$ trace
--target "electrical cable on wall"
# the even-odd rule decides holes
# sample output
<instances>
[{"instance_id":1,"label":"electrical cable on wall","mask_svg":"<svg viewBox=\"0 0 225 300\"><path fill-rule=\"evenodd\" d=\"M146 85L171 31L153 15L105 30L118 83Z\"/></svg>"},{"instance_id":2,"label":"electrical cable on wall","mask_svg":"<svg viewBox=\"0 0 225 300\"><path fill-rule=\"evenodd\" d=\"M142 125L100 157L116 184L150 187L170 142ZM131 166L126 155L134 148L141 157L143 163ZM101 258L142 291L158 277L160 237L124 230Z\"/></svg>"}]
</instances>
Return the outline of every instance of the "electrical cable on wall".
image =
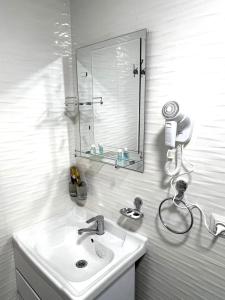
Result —
<instances>
[{"instance_id":1,"label":"electrical cable on wall","mask_svg":"<svg viewBox=\"0 0 225 300\"><path fill-rule=\"evenodd\" d=\"M160 203L158 212L160 220L164 226L170 231L176 234L184 234L190 231L193 225L194 219L192 209L198 209L202 216L204 221L204 224L209 233L215 236L219 235L221 232L225 231L225 227L223 226L218 227L216 233L212 232L209 227L205 213L199 205L185 201L185 192L188 186L188 182L182 177L190 174L194 171L194 167L191 163L188 167L183 154L185 145L190 141L192 134L193 126L190 117L181 112L178 103L174 101L169 101L162 107L162 113L165 119L165 143L169 148L167 152L167 161L165 165L165 171L167 175L171 177L170 185L173 192L173 196L165 199ZM175 208L187 211L190 216L190 224L185 230L176 230L172 228L163 220L162 213L163 207L169 200ZM181 172L182 166L185 171Z\"/></svg>"}]
</instances>

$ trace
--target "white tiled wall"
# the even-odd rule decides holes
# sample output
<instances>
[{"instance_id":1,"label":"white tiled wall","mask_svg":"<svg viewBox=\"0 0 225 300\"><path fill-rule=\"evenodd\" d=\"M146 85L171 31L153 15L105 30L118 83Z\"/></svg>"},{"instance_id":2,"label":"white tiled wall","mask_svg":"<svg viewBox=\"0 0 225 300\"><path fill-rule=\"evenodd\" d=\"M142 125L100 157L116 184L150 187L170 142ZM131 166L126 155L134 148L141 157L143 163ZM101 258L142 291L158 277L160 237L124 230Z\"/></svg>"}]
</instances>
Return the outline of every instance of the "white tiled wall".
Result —
<instances>
[{"instance_id":1,"label":"white tiled wall","mask_svg":"<svg viewBox=\"0 0 225 300\"><path fill-rule=\"evenodd\" d=\"M67 194L67 176L69 160L67 122L63 113L65 93L70 93L70 83L64 89L64 78L68 77L69 69L66 64L70 61L70 23L68 0L18 0L5 1L0 0L0 36L1 40L0 53L0 300L16 300L16 293L15 276L11 238L13 232L56 213L61 212L69 208L71 204Z\"/></svg>"},{"instance_id":2,"label":"white tiled wall","mask_svg":"<svg viewBox=\"0 0 225 300\"><path fill-rule=\"evenodd\" d=\"M196 171L192 178L192 184L188 191L189 200L198 202L208 214L215 212L225 215L224 181L225 177L225 107L224 103L225 89L225 5L223 0L166 0L94 0L72 0L73 32L75 47L87 44L146 27L151 31L148 46L148 57L145 147L145 173L141 174L122 170L115 170L111 167L83 160L80 162L89 186L88 206L115 219L120 219L118 211L121 207L130 206L136 194L143 196L145 217L143 224L137 226L140 232L149 236L148 253L137 267L137 300L188 299L225 299L224 281L225 271L224 240L213 241L202 226L198 211L195 212L195 226L189 236L175 236L164 230L158 222L157 209L160 202L167 194L167 181L163 172L165 154L163 142L161 108L165 101L175 99L192 112L195 119L195 127L194 136L185 154L196 166ZM67 170L69 162L67 121L64 116L63 111L65 94L70 96L72 92L68 79L71 69L66 67L70 62L70 38L68 6L67 0L39 0L4 1L0 0L0 35L1 39L0 56L0 300L16 300L16 291L11 237L12 232L23 227L69 208L71 203L67 195ZM70 130L70 144L74 144ZM74 147L70 146L71 154Z\"/></svg>"},{"instance_id":3,"label":"white tiled wall","mask_svg":"<svg viewBox=\"0 0 225 300\"><path fill-rule=\"evenodd\" d=\"M190 234L185 236L176 236L162 228L157 217L157 210L160 202L168 193L168 181L163 171L165 159L165 149L163 141L163 128L164 122L161 115L161 107L167 100L178 100L183 107L192 112L192 116L195 120L194 136L185 153L187 158L195 164L196 170L192 177L192 183L188 190L188 199L202 206L208 215L213 212L225 215L225 192L224 188L225 174L225 83L225 4L223 0L139 0L97 0L93 1L83 0L71 0L74 47L85 45L139 29L146 28L150 30L147 56L148 60L145 135L145 173L141 174L124 170L116 170L111 167L84 160L79 161L88 182L89 194L87 206L115 219L120 219L118 211L121 207L130 206L135 195L143 196L145 217L142 225L137 225L139 231L149 237L148 252L137 268L137 300L144 300L195 300L199 299L210 300L225 299L225 269L224 238L214 241L204 228L198 212L194 212L195 220L194 227Z\"/></svg>"}]
</instances>

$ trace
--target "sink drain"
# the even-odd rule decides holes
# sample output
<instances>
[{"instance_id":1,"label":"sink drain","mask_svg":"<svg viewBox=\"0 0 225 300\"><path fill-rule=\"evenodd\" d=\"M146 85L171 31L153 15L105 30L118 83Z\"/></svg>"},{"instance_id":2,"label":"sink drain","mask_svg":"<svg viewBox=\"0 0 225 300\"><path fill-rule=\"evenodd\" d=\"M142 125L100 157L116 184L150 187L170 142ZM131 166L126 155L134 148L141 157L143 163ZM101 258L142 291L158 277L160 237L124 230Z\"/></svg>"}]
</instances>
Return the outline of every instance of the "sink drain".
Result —
<instances>
[{"instance_id":1,"label":"sink drain","mask_svg":"<svg viewBox=\"0 0 225 300\"><path fill-rule=\"evenodd\" d=\"M83 268L87 266L88 262L85 260L78 260L75 264L77 268Z\"/></svg>"}]
</instances>

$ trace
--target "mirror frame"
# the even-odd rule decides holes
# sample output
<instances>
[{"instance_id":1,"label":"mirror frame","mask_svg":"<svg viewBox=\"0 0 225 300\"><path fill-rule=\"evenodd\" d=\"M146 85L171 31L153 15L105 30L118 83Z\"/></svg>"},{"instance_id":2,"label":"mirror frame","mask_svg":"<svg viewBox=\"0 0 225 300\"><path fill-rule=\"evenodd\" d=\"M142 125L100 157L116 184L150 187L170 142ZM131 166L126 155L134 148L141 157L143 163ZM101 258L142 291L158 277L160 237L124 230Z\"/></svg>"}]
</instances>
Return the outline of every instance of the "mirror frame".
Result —
<instances>
[{"instance_id":1,"label":"mirror frame","mask_svg":"<svg viewBox=\"0 0 225 300\"><path fill-rule=\"evenodd\" d=\"M78 103L77 101L78 113L78 118L79 128L76 132L75 147L75 157L79 157L101 162L102 163L113 165L118 168L124 168L135 171L143 173L144 171L144 119L145 115L144 111L146 92L145 88L146 82L146 58L147 36L147 29L143 29L137 31L126 34L108 39L75 49L75 71L76 77L77 95ZM90 53L90 50L96 50L116 45L121 43L130 41L136 39L140 39L140 57L139 74L140 78L139 83L139 115L138 154L141 159L133 164L125 166L119 166L106 158L100 158L90 154L82 153L81 145L80 124L79 94L78 75L77 65L78 55L80 51ZM141 74L140 70L145 70L144 76ZM144 60L141 62L142 58ZM77 136L79 133L79 137Z\"/></svg>"}]
</instances>

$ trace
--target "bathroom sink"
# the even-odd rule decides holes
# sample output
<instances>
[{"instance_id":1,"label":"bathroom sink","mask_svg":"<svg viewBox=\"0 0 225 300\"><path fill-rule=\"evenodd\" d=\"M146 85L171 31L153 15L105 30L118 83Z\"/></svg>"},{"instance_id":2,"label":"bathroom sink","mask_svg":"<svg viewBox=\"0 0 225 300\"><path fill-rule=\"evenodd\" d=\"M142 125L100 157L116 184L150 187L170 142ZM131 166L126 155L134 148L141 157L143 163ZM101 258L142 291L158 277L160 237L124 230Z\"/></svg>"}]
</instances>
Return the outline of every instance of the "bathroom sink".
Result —
<instances>
[{"instance_id":1,"label":"bathroom sink","mask_svg":"<svg viewBox=\"0 0 225 300\"><path fill-rule=\"evenodd\" d=\"M57 216L23 230L14 234L13 238L15 250L18 251L32 263L46 279L58 289L65 299L78 299L80 300L93 299L111 283L130 267L146 252L146 238L121 228L115 223L105 218L105 233L102 235L97 235L93 233L85 233L79 236L77 232L79 228L87 227L86 220L96 215L92 212L84 208L77 208L63 216Z\"/></svg>"},{"instance_id":2,"label":"bathroom sink","mask_svg":"<svg viewBox=\"0 0 225 300\"><path fill-rule=\"evenodd\" d=\"M113 251L102 244L92 236L86 233L83 237L77 236L75 227L62 227L55 230L54 235L57 239L50 235L46 235L37 243L36 248L37 253L48 263L51 268L56 270L62 277L71 282L81 282L87 280L96 273L98 272L108 265L112 260L114 256Z\"/></svg>"}]
</instances>

